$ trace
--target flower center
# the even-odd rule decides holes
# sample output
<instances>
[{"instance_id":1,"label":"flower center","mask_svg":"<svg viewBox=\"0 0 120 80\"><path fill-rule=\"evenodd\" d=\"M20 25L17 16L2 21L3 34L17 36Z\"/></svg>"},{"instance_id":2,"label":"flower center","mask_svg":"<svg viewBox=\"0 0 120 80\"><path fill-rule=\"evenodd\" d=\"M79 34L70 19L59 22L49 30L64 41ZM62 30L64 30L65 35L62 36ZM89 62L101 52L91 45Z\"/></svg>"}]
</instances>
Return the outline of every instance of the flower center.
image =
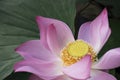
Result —
<instances>
[{"instance_id":1,"label":"flower center","mask_svg":"<svg viewBox=\"0 0 120 80\"><path fill-rule=\"evenodd\" d=\"M68 47L67 48L68 53L72 56L79 57L81 57L87 54L89 46L88 48L88 46L85 42L81 41L77 41L70 43Z\"/></svg>"},{"instance_id":2,"label":"flower center","mask_svg":"<svg viewBox=\"0 0 120 80\"><path fill-rule=\"evenodd\" d=\"M65 66L68 66L75 63L80 60L85 56L87 55L91 55L91 60L94 61L96 60L96 56L95 52L94 52L92 47L90 45L85 42L81 40L77 40L75 41L70 43L63 49L61 53L61 57Z\"/></svg>"}]
</instances>

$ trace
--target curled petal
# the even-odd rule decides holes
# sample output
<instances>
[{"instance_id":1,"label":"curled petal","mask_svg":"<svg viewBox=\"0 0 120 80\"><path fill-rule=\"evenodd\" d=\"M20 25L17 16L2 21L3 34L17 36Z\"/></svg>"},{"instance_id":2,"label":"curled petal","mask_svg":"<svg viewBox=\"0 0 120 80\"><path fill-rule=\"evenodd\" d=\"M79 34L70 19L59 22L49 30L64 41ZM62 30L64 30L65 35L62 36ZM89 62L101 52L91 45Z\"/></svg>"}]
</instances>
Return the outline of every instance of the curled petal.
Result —
<instances>
[{"instance_id":1,"label":"curled petal","mask_svg":"<svg viewBox=\"0 0 120 80\"><path fill-rule=\"evenodd\" d=\"M61 50L67 45L65 44L69 44L67 43L75 40L74 39L72 33L68 27L67 26L67 25L61 22L59 22L59 24L54 23L49 26L51 27L48 27L47 34L47 38L48 44L50 48L50 50L54 53L58 54L59 55Z\"/></svg>"},{"instance_id":2,"label":"curled petal","mask_svg":"<svg viewBox=\"0 0 120 80\"><path fill-rule=\"evenodd\" d=\"M42 17L41 16L37 16L37 18L36 19L40 30L40 34L42 43L43 43L47 46L46 47L51 49L52 51L52 52L56 53L60 53L61 47L62 49L64 45L65 47L66 43L67 43L74 40L74 38L71 31L67 25L63 22L55 19Z\"/></svg>"},{"instance_id":3,"label":"curled petal","mask_svg":"<svg viewBox=\"0 0 120 80\"><path fill-rule=\"evenodd\" d=\"M78 39L82 39L86 41L93 46L95 51L98 53L103 46L106 42L108 39L110 35L111 31L109 27L107 14L107 10L105 8L100 15L94 20L91 22L84 23L80 28L78 36Z\"/></svg>"},{"instance_id":4,"label":"curled petal","mask_svg":"<svg viewBox=\"0 0 120 80\"><path fill-rule=\"evenodd\" d=\"M47 61L50 60L52 60L58 58L54 55L42 45L40 40L30 40L32 41L28 41L24 43L18 47L17 47L15 51L25 58L25 59L34 58L35 58Z\"/></svg>"},{"instance_id":5,"label":"curled petal","mask_svg":"<svg viewBox=\"0 0 120 80\"><path fill-rule=\"evenodd\" d=\"M15 72L28 72L32 73L37 76L43 79L48 80L53 79L59 76L63 75L63 73L61 71L61 66L62 68L60 61L57 60L53 62L54 61L51 62L47 61L49 62L39 60L37 59L33 59L29 60L26 60L16 63L14 67Z\"/></svg>"},{"instance_id":6,"label":"curled petal","mask_svg":"<svg viewBox=\"0 0 120 80\"><path fill-rule=\"evenodd\" d=\"M40 33L40 39L43 45L44 43L45 47L49 49L47 42L47 30L48 26L54 21L48 19L48 18L43 17L41 16L37 16L36 19Z\"/></svg>"},{"instance_id":7,"label":"curled petal","mask_svg":"<svg viewBox=\"0 0 120 80\"><path fill-rule=\"evenodd\" d=\"M87 80L117 80L115 77L105 72L97 70L92 70L91 77L91 78Z\"/></svg>"},{"instance_id":8,"label":"curled petal","mask_svg":"<svg viewBox=\"0 0 120 80\"><path fill-rule=\"evenodd\" d=\"M98 59L98 63L97 61L93 66L93 68L98 69L110 69L115 68L120 66L120 48L114 48L116 49L112 49L108 51L108 52L104 54L102 58L99 60Z\"/></svg>"},{"instance_id":9,"label":"curled petal","mask_svg":"<svg viewBox=\"0 0 120 80\"><path fill-rule=\"evenodd\" d=\"M63 68L63 72L67 75L72 78L77 79L83 80L89 78L90 76L90 75L91 61L90 56L85 56L83 59L76 63L70 66L65 67Z\"/></svg>"}]
</instances>

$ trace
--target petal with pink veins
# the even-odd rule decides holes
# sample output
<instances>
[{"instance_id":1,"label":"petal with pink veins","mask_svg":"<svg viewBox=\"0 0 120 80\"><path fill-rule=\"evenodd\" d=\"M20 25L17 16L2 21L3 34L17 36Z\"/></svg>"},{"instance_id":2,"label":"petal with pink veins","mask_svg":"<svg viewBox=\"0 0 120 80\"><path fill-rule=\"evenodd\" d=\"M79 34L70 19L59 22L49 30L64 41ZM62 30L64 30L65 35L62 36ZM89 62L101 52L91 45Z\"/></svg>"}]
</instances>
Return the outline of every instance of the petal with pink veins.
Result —
<instances>
[{"instance_id":1,"label":"petal with pink veins","mask_svg":"<svg viewBox=\"0 0 120 80\"><path fill-rule=\"evenodd\" d=\"M47 61L49 60L53 60L57 58L59 58L55 55L54 55L42 45L40 40L30 40L32 41L28 41L24 43L18 47L17 47L15 51L25 58L25 59L34 58L35 58Z\"/></svg>"},{"instance_id":2,"label":"petal with pink veins","mask_svg":"<svg viewBox=\"0 0 120 80\"><path fill-rule=\"evenodd\" d=\"M112 69L120 66L120 48L114 48L116 49L112 49L108 51L108 52L104 54L100 60L98 60L98 63L97 61L94 65L93 63L93 68L98 69Z\"/></svg>"},{"instance_id":3,"label":"petal with pink veins","mask_svg":"<svg viewBox=\"0 0 120 80\"><path fill-rule=\"evenodd\" d=\"M91 73L91 78L89 79L86 80L117 80L115 77L105 72L97 70L92 70Z\"/></svg>"},{"instance_id":4,"label":"petal with pink veins","mask_svg":"<svg viewBox=\"0 0 120 80\"><path fill-rule=\"evenodd\" d=\"M62 23L56 24L54 23L49 26L51 27L48 27L47 32L47 39L50 50L54 53L60 55L60 51L70 42L74 41L74 39L72 33L68 27L67 26L67 25L61 22Z\"/></svg>"},{"instance_id":5,"label":"petal with pink veins","mask_svg":"<svg viewBox=\"0 0 120 80\"><path fill-rule=\"evenodd\" d=\"M91 22L87 22L82 25L81 26L79 30L78 39L83 39L84 40L93 46L94 50L98 53L103 46L105 44L109 37L111 33L111 31L109 27L107 14L107 10L105 8L100 15L95 19Z\"/></svg>"},{"instance_id":6,"label":"petal with pink veins","mask_svg":"<svg viewBox=\"0 0 120 80\"><path fill-rule=\"evenodd\" d=\"M60 61L58 60L50 62L51 61L46 62L48 61L43 61L36 59L29 59L31 60L26 60L19 62L14 65L14 68L15 72L29 72L41 78L46 80L50 80L62 75L64 74L61 72L61 70L62 66Z\"/></svg>"},{"instance_id":7,"label":"petal with pink veins","mask_svg":"<svg viewBox=\"0 0 120 80\"><path fill-rule=\"evenodd\" d=\"M76 63L71 65L72 66L66 66L63 68L63 72L70 77L76 80L77 79L83 80L89 78L90 76L91 62L91 57L89 56L85 56L83 59Z\"/></svg>"}]
</instances>

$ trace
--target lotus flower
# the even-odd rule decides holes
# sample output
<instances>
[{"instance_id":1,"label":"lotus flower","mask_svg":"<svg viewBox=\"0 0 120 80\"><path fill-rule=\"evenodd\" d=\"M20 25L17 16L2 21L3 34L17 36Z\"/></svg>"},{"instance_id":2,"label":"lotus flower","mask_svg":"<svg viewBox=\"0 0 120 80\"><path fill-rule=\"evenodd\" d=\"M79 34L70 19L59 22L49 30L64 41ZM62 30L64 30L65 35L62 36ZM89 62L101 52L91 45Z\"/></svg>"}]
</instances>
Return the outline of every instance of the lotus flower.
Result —
<instances>
[{"instance_id":1,"label":"lotus flower","mask_svg":"<svg viewBox=\"0 0 120 80\"><path fill-rule=\"evenodd\" d=\"M116 80L116 78L108 73L107 74L107 70L118 67L120 66L120 48L118 48L112 49L107 52L99 59L98 60L97 55L101 49L108 39L111 33L111 31L109 27L107 15L107 11L105 8L100 15L92 21L90 22L83 23L79 30L78 37L77 41L74 38L71 31L67 25L63 22L55 19L47 18L39 16L38 15L36 19L39 27L40 33L40 40L32 40L24 43L17 48L16 47L16 52L20 54L24 59L25 60L16 63L14 67L15 72L28 72L32 73L32 74L29 80Z\"/></svg>"}]
</instances>

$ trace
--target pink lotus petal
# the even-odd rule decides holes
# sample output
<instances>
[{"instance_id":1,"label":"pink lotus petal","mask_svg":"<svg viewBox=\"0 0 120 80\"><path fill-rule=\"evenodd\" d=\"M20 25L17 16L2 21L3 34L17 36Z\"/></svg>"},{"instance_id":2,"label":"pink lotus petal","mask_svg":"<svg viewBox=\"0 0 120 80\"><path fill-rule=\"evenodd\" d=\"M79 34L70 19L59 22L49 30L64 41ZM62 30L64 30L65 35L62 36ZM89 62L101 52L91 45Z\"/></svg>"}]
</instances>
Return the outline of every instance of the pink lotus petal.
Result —
<instances>
[{"instance_id":1,"label":"pink lotus petal","mask_svg":"<svg viewBox=\"0 0 120 80\"><path fill-rule=\"evenodd\" d=\"M80 79L80 80L82 79L86 79L90 77L90 74L91 62L90 56L85 56L83 59L76 63L70 66L64 67L63 70L64 73L72 78L76 79Z\"/></svg>"},{"instance_id":2,"label":"pink lotus petal","mask_svg":"<svg viewBox=\"0 0 120 80\"><path fill-rule=\"evenodd\" d=\"M28 41L24 43L17 48L16 47L16 52L17 52L26 59L33 58L35 58L48 61L48 60L52 60L57 58L58 57L54 55L41 44L40 40L30 40L32 41Z\"/></svg>"},{"instance_id":3,"label":"pink lotus petal","mask_svg":"<svg viewBox=\"0 0 120 80\"><path fill-rule=\"evenodd\" d=\"M68 42L74 41L73 35L72 34L70 30L67 26L67 25L61 22L61 24L59 21L59 24L55 24L55 23L50 25L50 27L48 27L47 34L47 39L49 47L53 53L55 53L59 55L60 55L60 51L66 46L67 43L68 45Z\"/></svg>"},{"instance_id":4,"label":"pink lotus petal","mask_svg":"<svg viewBox=\"0 0 120 80\"><path fill-rule=\"evenodd\" d=\"M115 68L120 66L120 48L114 48L116 49L112 49L107 52L107 53L103 55L101 59L93 65L93 68L98 69L110 69Z\"/></svg>"},{"instance_id":5,"label":"pink lotus petal","mask_svg":"<svg viewBox=\"0 0 120 80\"><path fill-rule=\"evenodd\" d=\"M50 48L49 47L52 48L54 47L51 45L53 45L56 43L53 44L53 42L50 37L51 37L53 36L53 34L57 34L56 35L55 39L56 37L56 41L58 37L60 40L58 40L58 42L60 45L60 47L66 44L66 42L73 41L74 39L74 38L71 31L67 25L63 22L55 19L42 17L41 16L37 16L36 19L37 22L39 27L41 40L42 42L46 47L46 48ZM55 28L55 30L51 30L54 31L52 32L57 31L54 33L52 33L52 36L50 33L48 36L48 38L50 38L49 41L49 46L48 46L47 39L47 32L48 29L47 28L50 27L51 24L53 24ZM48 30L48 34L49 32L51 33L51 31L49 31ZM54 51L53 49L51 50ZM50 30L52 29L49 29L49 30ZM55 47L54 48L55 50Z\"/></svg>"},{"instance_id":6,"label":"pink lotus petal","mask_svg":"<svg viewBox=\"0 0 120 80\"><path fill-rule=\"evenodd\" d=\"M60 76L64 74L61 72L61 68L62 66L61 62L57 60L53 62L54 61L50 62L50 61L47 62L36 59L29 59L31 60L26 60L16 63L14 67L15 72L28 72L32 73L37 76L43 79L48 80L56 78L58 76Z\"/></svg>"},{"instance_id":7,"label":"pink lotus petal","mask_svg":"<svg viewBox=\"0 0 120 80\"><path fill-rule=\"evenodd\" d=\"M105 8L100 15L94 20L91 22L84 23L80 28L78 36L78 39L82 39L86 41L91 44L94 48L94 50L98 53L103 46L105 44L109 37L111 32L110 28L109 28L107 11Z\"/></svg>"},{"instance_id":8,"label":"pink lotus petal","mask_svg":"<svg viewBox=\"0 0 120 80\"><path fill-rule=\"evenodd\" d=\"M35 75L31 75L29 79L30 80L44 80Z\"/></svg>"},{"instance_id":9,"label":"pink lotus petal","mask_svg":"<svg viewBox=\"0 0 120 80\"><path fill-rule=\"evenodd\" d=\"M87 80L117 80L115 77L105 72L97 70L92 70L91 77L91 78Z\"/></svg>"},{"instance_id":10,"label":"pink lotus petal","mask_svg":"<svg viewBox=\"0 0 120 80\"><path fill-rule=\"evenodd\" d=\"M40 33L40 39L42 43L42 45L43 43L45 47L49 49L47 42L47 29L49 26L49 25L53 23L53 20L49 20L49 19L41 16L37 16L36 19Z\"/></svg>"}]
</instances>

